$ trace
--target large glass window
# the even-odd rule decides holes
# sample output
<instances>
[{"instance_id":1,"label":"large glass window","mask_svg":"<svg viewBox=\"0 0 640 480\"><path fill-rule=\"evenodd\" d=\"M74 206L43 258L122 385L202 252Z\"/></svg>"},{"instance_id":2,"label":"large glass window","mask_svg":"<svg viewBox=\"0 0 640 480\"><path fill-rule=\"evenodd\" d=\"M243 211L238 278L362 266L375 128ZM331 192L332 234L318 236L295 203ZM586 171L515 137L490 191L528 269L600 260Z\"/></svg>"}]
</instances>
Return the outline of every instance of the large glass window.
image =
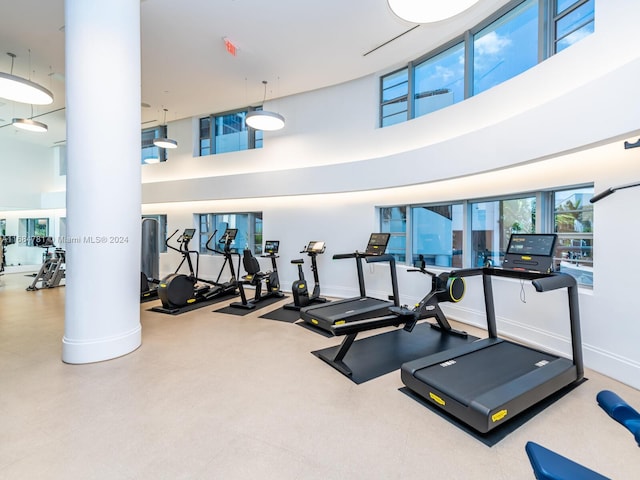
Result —
<instances>
[{"instance_id":1,"label":"large glass window","mask_svg":"<svg viewBox=\"0 0 640 480\"><path fill-rule=\"evenodd\" d=\"M594 32L594 0L558 0L556 9L555 28L555 51L558 52L564 49Z\"/></svg>"},{"instance_id":2,"label":"large glass window","mask_svg":"<svg viewBox=\"0 0 640 480\"><path fill-rule=\"evenodd\" d=\"M406 121L408 113L408 69L405 68L381 78L381 95L382 99L381 106L381 124L383 127Z\"/></svg>"},{"instance_id":3,"label":"large glass window","mask_svg":"<svg viewBox=\"0 0 640 480\"><path fill-rule=\"evenodd\" d=\"M403 206L399 207L380 208L380 218L381 224L380 231L384 233L391 233L388 246L386 250L388 254L392 254L398 262L406 262L406 230L407 224L406 207Z\"/></svg>"},{"instance_id":4,"label":"large glass window","mask_svg":"<svg viewBox=\"0 0 640 480\"><path fill-rule=\"evenodd\" d=\"M157 147L153 144L153 140L157 138L166 138L167 134L166 125L142 130L142 136L141 141L142 145L141 164L149 164L162 162L166 161L167 157L166 150L162 148Z\"/></svg>"},{"instance_id":5,"label":"large glass window","mask_svg":"<svg viewBox=\"0 0 640 480\"><path fill-rule=\"evenodd\" d=\"M465 59L464 44L460 43L417 65L414 69L414 82L415 88L414 99L415 117L430 113L439 109L458 102L464 100L464 71Z\"/></svg>"},{"instance_id":6,"label":"large glass window","mask_svg":"<svg viewBox=\"0 0 640 480\"><path fill-rule=\"evenodd\" d=\"M495 21L474 36L473 47L474 56L473 89L474 94L480 93L513 77L537 64L538 60L538 0L528 0Z\"/></svg>"},{"instance_id":7,"label":"large glass window","mask_svg":"<svg viewBox=\"0 0 640 480\"><path fill-rule=\"evenodd\" d=\"M521 198L471 203L471 260L473 266L501 266L511 233L535 233L535 223L536 201L535 195Z\"/></svg>"},{"instance_id":8,"label":"large glass window","mask_svg":"<svg viewBox=\"0 0 640 480\"><path fill-rule=\"evenodd\" d=\"M257 255L262 253L263 234L262 212L252 212L248 213L219 213L197 214L197 220L199 224L200 238L200 253L207 254L214 253L206 249L206 245L210 237L216 233L210 245L214 248L217 248L226 228L236 228L238 231L235 241L231 244L231 248L239 252L247 248Z\"/></svg>"},{"instance_id":9,"label":"large glass window","mask_svg":"<svg viewBox=\"0 0 640 480\"><path fill-rule=\"evenodd\" d=\"M593 195L593 186L582 186L551 191L542 191L493 200L462 200L457 203L379 207L381 231L392 233L389 250L400 261L413 265L422 260L428 265L450 268L501 266L511 235L515 233L557 233L558 240L554 256L554 269L572 274L581 286L591 286L593 282L593 207L589 201Z\"/></svg>"},{"instance_id":10,"label":"large glass window","mask_svg":"<svg viewBox=\"0 0 640 480\"><path fill-rule=\"evenodd\" d=\"M25 241L27 246L34 246L33 237L45 237L49 236L49 218L19 218L19 237Z\"/></svg>"},{"instance_id":11,"label":"large glass window","mask_svg":"<svg viewBox=\"0 0 640 480\"><path fill-rule=\"evenodd\" d=\"M464 224L463 204L444 204L446 205L418 206L411 208L412 230L412 249L413 265L422 259L428 265L463 268L463 245L462 241Z\"/></svg>"},{"instance_id":12,"label":"large glass window","mask_svg":"<svg viewBox=\"0 0 640 480\"><path fill-rule=\"evenodd\" d=\"M511 0L502 11L496 13L471 30L461 33L459 42L451 47L442 46L426 58L409 63L407 67L382 76L380 84L380 126L384 127L426 114L457 102L491 88L525 71L551 55L575 43L594 31L594 0ZM540 32L546 32L544 37L540 38Z\"/></svg>"},{"instance_id":13,"label":"large glass window","mask_svg":"<svg viewBox=\"0 0 640 480\"><path fill-rule=\"evenodd\" d=\"M263 132L252 129L246 125L245 121L248 110L242 110L209 116L200 119L199 129L200 133L200 155L202 156L249 149L256 148L262 148L263 144Z\"/></svg>"},{"instance_id":14,"label":"large glass window","mask_svg":"<svg viewBox=\"0 0 640 480\"><path fill-rule=\"evenodd\" d=\"M593 206L589 201L593 195L593 187L558 191L554 192L554 224L555 232L559 235L555 253L556 261L559 262L560 270L575 276L580 284L593 285Z\"/></svg>"}]
</instances>

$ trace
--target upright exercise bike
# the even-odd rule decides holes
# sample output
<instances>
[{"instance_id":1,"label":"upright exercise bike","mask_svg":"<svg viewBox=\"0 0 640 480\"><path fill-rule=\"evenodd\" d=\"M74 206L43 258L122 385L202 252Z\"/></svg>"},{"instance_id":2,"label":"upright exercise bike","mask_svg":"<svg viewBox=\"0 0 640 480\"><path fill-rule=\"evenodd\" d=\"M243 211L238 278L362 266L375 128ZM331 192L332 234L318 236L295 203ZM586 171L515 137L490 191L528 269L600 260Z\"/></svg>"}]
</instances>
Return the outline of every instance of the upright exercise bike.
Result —
<instances>
[{"instance_id":1,"label":"upright exercise bike","mask_svg":"<svg viewBox=\"0 0 640 480\"><path fill-rule=\"evenodd\" d=\"M296 310L314 303L324 303L328 300L320 296L320 285L316 259L317 255L324 253L325 249L325 242L321 241L312 241L299 253L306 253L311 259L311 269L313 273L314 281L314 288L310 295L307 283L305 279L302 267L304 259L296 259L291 261L292 264L297 265L298 271L299 279L293 282L292 289L293 303L284 305L284 309Z\"/></svg>"}]
</instances>

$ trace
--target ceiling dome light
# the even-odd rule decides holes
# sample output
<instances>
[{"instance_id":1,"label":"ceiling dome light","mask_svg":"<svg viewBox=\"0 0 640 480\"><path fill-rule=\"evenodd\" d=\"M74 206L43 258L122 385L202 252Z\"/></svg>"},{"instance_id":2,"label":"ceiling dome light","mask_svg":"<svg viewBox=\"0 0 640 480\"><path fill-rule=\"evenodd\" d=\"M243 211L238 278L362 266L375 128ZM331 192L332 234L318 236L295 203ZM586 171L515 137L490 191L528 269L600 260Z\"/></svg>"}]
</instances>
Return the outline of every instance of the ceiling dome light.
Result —
<instances>
[{"instance_id":1,"label":"ceiling dome light","mask_svg":"<svg viewBox=\"0 0 640 480\"><path fill-rule=\"evenodd\" d=\"M17 102L40 105L46 105L53 103L53 94L45 88L29 80L13 75L13 66L16 55L12 53L7 53L11 58L11 73L4 73L0 72L0 97L9 100Z\"/></svg>"},{"instance_id":2,"label":"ceiling dome light","mask_svg":"<svg viewBox=\"0 0 640 480\"><path fill-rule=\"evenodd\" d=\"M433 0L429 1L423 0L387 0L391 10L395 15L404 20L414 23L430 23L440 21L454 16L466 10L480 0Z\"/></svg>"},{"instance_id":3,"label":"ceiling dome light","mask_svg":"<svg viewBox=\"0 0 640 480\"><path fill-rule=\"evenodd\" d=\"M245 120L246 125L256 130L271 131L281 130L285 124L285 120L283 116L277 113L263 110L255 110L247 113ZM266 99L267 80L262 81L264 87L263 106Z\"/></svg>"},{"instance_id":4,"label":"ceiling dome light","mask_svg":"<svg viewBox=\"0 0 640 480\"><path fill-rule=\"evenodd\" d=\"M173 149L177 148L177 141L167 138L157 138L153 140L153 143L156 147L168 149Z\"/></svg>"},{"instance_id":5,"label":"ceiling dome light","mask_svg":"<svg viewBox=\"0 0 640 480\"><path fill-rule=\"evenodd\" d=\"M279 130L283 128L285 124L285 121L283 116L277 113L263 110L255 110L247 113L245 121L248 126L257 130L272 131Z\"/></svg>"},{"instance_id":6,"label":"ceiling dome light","mask_svg":"<svg viewBox=\"0 0 640 480\"><path fill-rule=\"evenodd\" d=\"M168 149L173 149L177 148L177 141L169 138L155 138L153 141L154 146L161 148ZM168 109L164 108L164 114L163 125L165 134L166 136L166 115Z\"/></svg>"},{"instance_id":7,"label":"ceiling dome light","mask_svg":"<svg viewBox=\"0 0 640 480\"><path fill-rule=\"evenodd\" d=\"M46 124L30 119L24 119L14 118L12 121L12 125L20 129L27 131L39 133L43 133L48 131L48 127Z\"/></svg>"}]
</instances>

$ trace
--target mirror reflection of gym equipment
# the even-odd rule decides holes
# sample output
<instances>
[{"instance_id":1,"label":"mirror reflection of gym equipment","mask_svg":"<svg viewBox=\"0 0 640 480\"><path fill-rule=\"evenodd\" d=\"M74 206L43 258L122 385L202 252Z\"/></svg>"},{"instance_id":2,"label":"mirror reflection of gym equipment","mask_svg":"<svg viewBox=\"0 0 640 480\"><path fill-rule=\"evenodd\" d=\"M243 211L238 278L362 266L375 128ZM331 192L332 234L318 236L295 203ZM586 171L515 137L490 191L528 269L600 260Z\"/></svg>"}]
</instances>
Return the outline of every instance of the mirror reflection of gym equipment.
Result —
<instances>
[{"instance_id":1,"label":"mirror reflection of gym equipment","mask_svg":"<svg viewBox=\"0 0 640 480\"><path fill-rule=\"evenodd\" d=\"M7 246L16 244L16 236L8 236L0 236L0 273L3 273L7 264Z\"/></svg>"},{"instance_id":2,"label":"mirror reflection of gym equipment","mask_svg":"<svg viewBox=\"0 0 640 480\"><path fill-rule=\"evenodd\" d=\"M35 276L33 282L25 289L28 291L33 291L46 288L52 288L65 285L60 283L65 278L66 256L65 250L55 246L52 237L33 237L32 242L33 246L37 246L45 249L42 256L43 260L41 267ZM54 252L49 252L49 248L54 248Z\"/></svg>"}]
</instances>

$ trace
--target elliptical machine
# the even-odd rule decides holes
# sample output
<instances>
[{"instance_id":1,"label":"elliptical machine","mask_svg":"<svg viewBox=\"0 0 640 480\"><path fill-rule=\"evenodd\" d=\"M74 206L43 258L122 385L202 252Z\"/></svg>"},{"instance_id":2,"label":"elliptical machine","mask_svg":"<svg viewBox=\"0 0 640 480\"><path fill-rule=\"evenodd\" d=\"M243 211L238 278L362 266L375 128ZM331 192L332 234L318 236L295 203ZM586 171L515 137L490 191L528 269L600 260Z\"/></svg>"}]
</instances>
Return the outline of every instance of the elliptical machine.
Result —
<instances>
[{"instance_id":1,"label":"elliptical machine","mask_svg":"<svg viewBox=\"0 0 640 480\"><path fill-rule=\"evenodd\" d=\"M251 309L255 308L257 303L272 297L280 298L284 297L284 293L280 289L280 285L276 261L279 248L279 241L266 241L263 257L271 259L272 270L267 272L262 272L258 261L249 249L245 249L243 253L243 264L246 274L241 281L237 281L240 292L241 302L233 302L229 305L236 308ZM245 283L254 286L255 290L254 298L251 300L247 300L244 288ZM266 293L262 293L262 285L264 281Z\"/></svg>"},{"instance_id":2,"label":"elliptical machine","mask_svg":"<svg viewBox=\"0 0 640 480\"><path fill-rule=\"evenodd\" d=\"M221 251L211 247L211 242L215 237L216 230L213 235L210 236L205 246L207 250L224 256L224 262L213 285L216 290L215 296L230 295L236 295L238 283L232 257L231 246L237 235L238 229L232 228L227 228L218 242L223 245L223 250ZM220 279L227 263L228 264L231 276L227 282L220 282Z\"/></svg>"},{"instance_id":3,"label":"elliptical machine","mask_svg":"<svg viewBox=\"0 0 640 480\"><path fill-rule=\"evenodd\" d=\"M313 273L314 281L314 288L310 295L307 283L305 279L302 267L304 259L296 259L291 261L292 264L297 265L298 271L299 279L293 282L292 287L293 303L284 305L284 309L294 310L298 310L313 303L324 303L328 301L326 298L320 297L320 286L316 259L317 255L324 253L325 249L325 242L321 241L312 241L299 253L306 253L311 259L311 269Z\"/></svg>"}]
</instances>

